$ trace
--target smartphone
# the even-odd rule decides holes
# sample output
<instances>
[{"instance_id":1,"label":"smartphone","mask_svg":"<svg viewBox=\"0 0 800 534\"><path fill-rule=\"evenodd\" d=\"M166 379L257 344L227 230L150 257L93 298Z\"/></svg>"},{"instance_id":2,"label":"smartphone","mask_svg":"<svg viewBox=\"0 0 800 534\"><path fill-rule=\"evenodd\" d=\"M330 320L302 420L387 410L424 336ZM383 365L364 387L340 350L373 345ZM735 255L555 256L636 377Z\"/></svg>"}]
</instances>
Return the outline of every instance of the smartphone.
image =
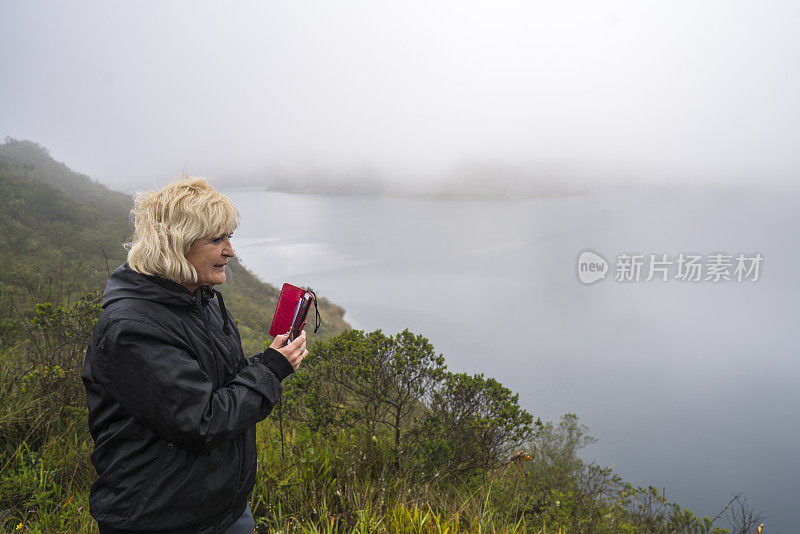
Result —
<instances>
[{"instance_id":1,"label":"smartphone","mask_svg":"<svg viewBox=\"0 0 800 534\"><path fill-rule=\"evenodd\" d=\"M305 292L301 299L298 301L293 318L289 336L289 342L292 342L295 338L299 336L304 324L305 324L308 311L312 303L314 298L313 294L309 292Z\"/></svg>"},{"instance_id":2,"label":"smartphone","mask_svg":"<svg viewBox=\"0 0 800 534\"><path fill-rule=\"evenodd\" d=\"M314 291L294 286L288 283L283 283L270 327L269 334L274 337L285 334L289 331L290 339L297 337L305 324L307 314L312 303L316 306ZM319 325L319 315L317 314L315 332Z\"/></svg>"}]
</instances>

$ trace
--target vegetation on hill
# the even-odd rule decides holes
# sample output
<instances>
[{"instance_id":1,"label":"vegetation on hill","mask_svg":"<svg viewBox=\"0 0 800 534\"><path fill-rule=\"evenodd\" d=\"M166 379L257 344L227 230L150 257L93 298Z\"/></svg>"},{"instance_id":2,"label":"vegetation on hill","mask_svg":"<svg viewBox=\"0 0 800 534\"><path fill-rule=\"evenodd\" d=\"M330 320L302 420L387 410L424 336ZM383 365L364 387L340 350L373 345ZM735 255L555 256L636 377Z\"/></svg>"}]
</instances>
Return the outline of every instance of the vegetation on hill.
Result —
<instances>
[{"instance_id":1,"label":"vegetation on hill","mask_svg":"<svg viewBox=\"0 0 800 534\"><path fill-rule=\"evenodd\" d=\"M594 441L575 415L567 414L557 423L543 424L519 405L517 396L491 377L449 372L444 359L423 336L406 331L394 335L345 329L341 309L323 300L326 329L314 338L308 360L285 384L282 405L258 427L259 455L258 473L251 501L259 532L582 532L721 533L713 518L698 518L653 488L634 488L608 468L582 462L577 451ZM30 142L9 140L0 149L0 213L3 229L0 247L0 532L97 532L88 508L88 491L94 478L83 388L79 376L85 348L100 311L100 291L109 270L125 259L119 244L127 237L127 211L130 201L53 162L42 148ZM248 345L263 346L268 317L278 292L237 265L224 289ZM737 498L740 514L732 516L738 532L750 533L759 519Z\"/></svg>"},{"instance_id":2,"label":"vegetation on hill","mask_svg":"<svg viewBox=\"0 0 800 534\"><path fill-rule=\"evenodd\" d=\"M583 462L576 453L592 440L573 414L564 416L559 424L541 424L518 405L517 396L491 378L450 372L425 337L405 331L394 336L350 330L314 344L302 370L286 381L283 405L258 427L259 467L251 502L261 532L551 532L587 532L720 533L710 518L699 519L652 488L635 488L623 482L612 470ZM26 312L4 317L0 373L0 520L1 530L49 533L97 531L88 509L89 487L96 476L89 460L92 448L79 373L86 344L100 311L97 292L73 302L70 306L40 302Z\"/></svg>"}]
</instances>

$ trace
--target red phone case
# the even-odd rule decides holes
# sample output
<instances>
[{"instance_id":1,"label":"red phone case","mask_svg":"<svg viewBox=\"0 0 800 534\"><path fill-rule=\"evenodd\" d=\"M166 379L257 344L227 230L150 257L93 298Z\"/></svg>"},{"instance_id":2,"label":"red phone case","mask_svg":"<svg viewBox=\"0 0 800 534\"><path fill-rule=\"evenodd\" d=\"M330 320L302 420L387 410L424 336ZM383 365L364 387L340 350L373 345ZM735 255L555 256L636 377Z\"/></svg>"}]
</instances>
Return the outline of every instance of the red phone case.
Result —
<instances>
[{"instance_id":1,"label":"red phone case","mask_svg":"<svg viewBox=\"0 0 800 534\"><path fill-rule=\"evenodd\" d=\"M291 327L294 313L298 303L306 292L306 290L292 285L288 283L284 283L281 290L269 333L273 337L287 333ZM302 324L305 325L305 319Z\"/></svg>"}]
</instances>

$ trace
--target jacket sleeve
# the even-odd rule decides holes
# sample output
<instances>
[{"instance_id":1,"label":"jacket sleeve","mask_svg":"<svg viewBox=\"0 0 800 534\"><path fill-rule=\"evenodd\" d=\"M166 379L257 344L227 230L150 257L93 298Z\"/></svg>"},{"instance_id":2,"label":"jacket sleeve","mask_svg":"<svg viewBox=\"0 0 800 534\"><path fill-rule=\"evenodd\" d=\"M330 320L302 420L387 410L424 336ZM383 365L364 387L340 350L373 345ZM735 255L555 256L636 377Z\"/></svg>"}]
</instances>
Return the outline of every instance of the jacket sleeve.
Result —
<instances>
[{"instance_id":1,"label":"jacket sleeve","mask_svg":"<svg viewBox=\"0 0 800 534\"><path fill-rule=\"evenodd\" d=\"M281 381L294 372L294 370L288 360L277 350L270 347L265 351L254 356L246 358L247 364L259 363L265 366Z\"/></svg>"},{"instance_id":2,"label":"jacket sleeve","mask_svg":"<svg viewBox=\"0 0 800 534\"><path fill-rule=\"evenodd\" d=\"M244 367L230 382L214 391L211 380L191 354L172 339L171 335L156 325L146 322L127 319L111 322L97 348L97 381L104 386L126 411L157 434L194 454L207 454L219 443L230 439L265 418L279 399L281 392L280 380L292 372L287 360L288 372L269 351L260 354L252 364ZM285 360L281 354L272 350Z\"/></svg>"}]
</instances>

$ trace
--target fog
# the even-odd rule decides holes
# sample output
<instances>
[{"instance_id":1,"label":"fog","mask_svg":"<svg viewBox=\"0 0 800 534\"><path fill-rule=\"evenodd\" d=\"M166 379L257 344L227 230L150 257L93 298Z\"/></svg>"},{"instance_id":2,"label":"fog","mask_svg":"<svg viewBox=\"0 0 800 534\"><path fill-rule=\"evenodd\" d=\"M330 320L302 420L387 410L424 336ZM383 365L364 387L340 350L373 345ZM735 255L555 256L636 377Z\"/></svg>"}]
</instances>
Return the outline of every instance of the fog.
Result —
<instances>
[{"instance_id":1,"label":"fog","mask_svg":"<svg viewBox=\"0 0 800 534\"><path fill-rule=\"evenodd\" d=\"M800 47L794 31L800 21L800 6L791 2L335 2L166 2L81 2L61 3L6 1L0 8L0 135L36 140L69 166L127 192L167 181L184 171L225 180L276 173L330 172L338 176L360 175L413 184L435 183L473 164L508 165L564 182L681 183L748 183L789 185L798 178L800 135Z\"/></svg>"},{"instance_id":2,"label":"fog","mask_svg":"<svg viewBox=\"0 0 800 534\"><path fill-rule=\"evenodd\" d=\"M791 418L797 372L792 341L797 252L787 244L796 225L796 195L772 191L800 187L800 4L793 2L623 2L619 1L505 2L72 2L5 1L0 6L0 135L35 141L48 148L55 159L118 190L130 192L168 183L183 172L210 177L243 205L257 196L235 191L237 185L324 176L342 183L390 183L417 191L432 190L455 177L487 182L508 179L588 192L606 187L605 194L532 204L431 204L306 196L280 202L313 207L309 228L291 221L302 235L277 235L277 227L243 220L241 257L271 282L306 275L337 303L352 299L351 319L384 318L383 328L395 327L349 288L378 287L397 278L396 324L423 325L430 318L402 305L401 278L432 283L431 257L446 266L440 280L476 294L477 310L494 295L473 282L528 284L525 320L513 326L542 353L559 357L530 367L531 380L507 367L483 368L474 346L458 334L458 313L449 314L439 330L419 328L442 348L461 356L455 367L498 375L523 395L526 409L554 416L574 409L600 438L596 455L638 482L670 481L683 504L713 514L730 489L745 489L787 529L796 492L796 425ZM573 270L578 252L593 247L605 253L760 252L765 255L764 279L753 286L664 286L578 285ZM660 420L650 405L634 403L650 394L665 406ZM464 229L427 214L456 212ZM372 259L361 242L388 247ZM323 241L326 214L336 221ZM683 196L682 188L691 185L703 193ZM312 272L314 259L330 271ZM515 276L498 276L498 264ZM608 392L606 400L585 392Z\"/></svg>"}]
</instances>

